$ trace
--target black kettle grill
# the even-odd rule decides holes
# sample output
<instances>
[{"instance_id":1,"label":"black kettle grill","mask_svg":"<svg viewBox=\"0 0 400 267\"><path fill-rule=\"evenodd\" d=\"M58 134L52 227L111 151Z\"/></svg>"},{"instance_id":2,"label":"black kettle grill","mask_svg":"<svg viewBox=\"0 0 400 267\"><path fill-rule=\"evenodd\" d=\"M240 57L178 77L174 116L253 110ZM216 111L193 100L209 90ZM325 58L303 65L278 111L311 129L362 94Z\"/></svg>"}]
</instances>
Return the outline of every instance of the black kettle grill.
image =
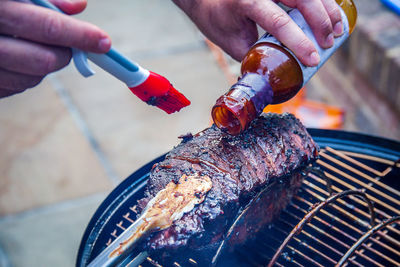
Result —
<instances>
[{"instance_id":1,"label":"black kettle grill","mask_svg":"<svg viewBox=\"0 0 400 267\"><path fill-rule=\"evenodd\" d=\"M332 266L339 265L362 266L400 266L400 179L400 142L362 134L331 130L309 129L310 133L321 148L320 158L316 163L318 169L308 174L298 194L275 222L259 233L257 238L237 249L228 257L223 257L218 261L217 266L273 266ZM77 266L86 266L108 245L133 222L137 216L136 204L138 199L142 198L149 173L154 163L163 160L165 154L150 162L135 172L120 184L103 202L90 220L81 242L77 259ZM199 266L197 258L188 251L187 255L173 262L172 266ZM141 266L170 266L170 263L157 262L156 255L146 255L142 260Z\"/></svg>"}]
</instances>

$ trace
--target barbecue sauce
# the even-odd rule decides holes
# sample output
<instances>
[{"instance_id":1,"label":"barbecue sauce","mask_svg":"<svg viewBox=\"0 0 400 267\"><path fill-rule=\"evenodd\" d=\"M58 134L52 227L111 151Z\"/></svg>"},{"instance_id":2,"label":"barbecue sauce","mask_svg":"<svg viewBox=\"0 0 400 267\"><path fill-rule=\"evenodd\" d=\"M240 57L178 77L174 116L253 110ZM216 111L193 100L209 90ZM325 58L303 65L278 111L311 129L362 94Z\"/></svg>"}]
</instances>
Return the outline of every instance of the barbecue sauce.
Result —
<instances>
[{"instance_id":1,"label":"barbecue sauce","mask_svg":"<svg viewBox=\"0 0 400 267\"><path fill-rule=\"evenodd\" d=\"M152 232L165 229L171 226L173 222L180 219L185 214L192 210L197 205L203 202L206 196L207 192L211 190L212 186L212 180L207 176L202 176L196 175L190 176L182 175L178 183L170 182L149 201L142 213L135 223L137 224L136 229L131 230L131 235L121 242L117 248L110 253L109 257L115 257L122 254L129 249L135 243Z\"/></svg>"},{"instance_id":2,"label":"barbecue sauce","mask_svg":"<svg viewBox=\"0 0 400 267\"><path fill-rule=\"evenodd\" d=\"M357 12L354 4L352 0L335 0L342 9L342 21L344 25L344 34L336 38L334 46L328 49L323 49L319 47L309 27L304 20L304 19L296 8L288 13L292 18L301 28L312 41L317 48L320 55L321 60L318 66L314 67L308 67L300 63L292 52L268 33L258 40L255 44L249 51L241 63L241 76L237 83L234 84L229 91L218 99L212 110L212 117L217 127L233 135L237 135L248 127L251 121L261 114L264 108L270 104L278 104L291 99L344 41L354 29L357 16Z\"/></svg>"}]
</instances>

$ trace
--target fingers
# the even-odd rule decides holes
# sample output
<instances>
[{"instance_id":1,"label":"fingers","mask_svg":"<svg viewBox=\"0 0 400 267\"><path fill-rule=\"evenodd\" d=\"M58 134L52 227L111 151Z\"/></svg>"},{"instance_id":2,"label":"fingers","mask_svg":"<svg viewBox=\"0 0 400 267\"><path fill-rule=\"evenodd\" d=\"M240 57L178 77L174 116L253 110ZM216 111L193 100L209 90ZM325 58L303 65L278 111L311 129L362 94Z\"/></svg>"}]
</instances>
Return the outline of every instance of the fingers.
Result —
<instances>
[{"instance_id":1,"label":"fingers","mask_svg":"<svg viewBox=\"0 0 400 267\"><path fill-rule=\"evenodd\" d=\"M246 7L249 12L248 17L254 21L267 31L273 35L291 50L299 59L304 65L314 66L318 64L320 59L316 49L311 41L289 16L289 15L277 5L271 1L249 1L250 5Z\"/></svg>"},{"instance_id":2,"label":"fingers","mask_svg":"<svg viewBox=\"0 0 400 267\"><path fill-rule=\"evenodd\" d=\"M60 69L67 65L70 61L71 55L70 49L66 48L48 46L19 39L8 37L0 36L0 58L2 59L0 62L0 68L10 71L35 76L43 76Z\"/></svg>"},{"instance_id":3,"label":"fingers","mask_svg":"<svg viewBox=\"0 0 400 267\"><path fill-rule=\"evenodd\" d=\"M331 21L333 27L333 31L335 35L335 37L339 36L343 34L343 25L340 10L340 8L337 3L333 0L322 0L322 4L323 4Z\"/></svg>"},{"instance_id":4,"label":"fingers","mask_svg":"<svg viewBox=\"0 0 400 267\"><path fill-rule=\"evenodd\" d=\"M312 30L319 45L323 48L328 48L332 46L334 42L334 38L331 20L330 19L326 11L324 6L320 0L298 0L297 3L297 7L302 14Z\"/></svg>"},{"instance_id":5,"label":"fingers","mask_svg":"<svg viewBox=\"0 0 400 267\"><path fill-rule=\"evenodd\" d=\"M28 4L11 1L0 1L0 32L6 34L46 44L68 47L74 47L83 50L98 53L105 53L111 48L111 42L107 34L92 24L87 23L42 7L35 6Z\"/></svg>"},{"instance_id":6,"label":"fingers","mask_svg":"<svg viewBox=\"0 0 400 267\"><path fill-rule=\"evenodd\" d=\"M26 89L34 87L42 80L44 76L65 66L69 63L71 56L71 52L68 48L48 46L11 37L0 36L0 98L23 92Z\"/></svg>"},{"instance_id":7,"label":"fingers","mask_svg":"<svg viewBox=\"0 0 400 267\"><path fill-rule=\"evenodd\" d=\"M81 12L85 9L87 5L87 1L85 0L71 0L73 1L67 0L50 0L50 1L64 12L69 15L76 14Z\"/></svg>"},{"instance_id":8,"label":"fingers","mask_svg":"<svg viewBox=\"0 0 400 267\"><path fill-rule=\"evenodd\" d=\"M0 91L7 91L5 92L1 92L0 95L5 96L13 95L14 94L23 92L25 89L34 87L35 86L40 83L40 82L43 78L43 76L35 76L18 73L2 69L0 69Z\"/></svg>"},{"instance_id":9,"label":"fingers","mask_svg":"<svg viewBox=\"0 0 400 267\"><path fill-rule=\"evenodd\" d=\"M339 7L334 0L281 0L282 3L290 7L294 8L298 8L313 31L314 34L319 45L324 48L328 48L332 46L334 41L332 37L341 35L343 32L343 25L341 22L341 16L340 12Z\"/></svg>"}]
</instances>

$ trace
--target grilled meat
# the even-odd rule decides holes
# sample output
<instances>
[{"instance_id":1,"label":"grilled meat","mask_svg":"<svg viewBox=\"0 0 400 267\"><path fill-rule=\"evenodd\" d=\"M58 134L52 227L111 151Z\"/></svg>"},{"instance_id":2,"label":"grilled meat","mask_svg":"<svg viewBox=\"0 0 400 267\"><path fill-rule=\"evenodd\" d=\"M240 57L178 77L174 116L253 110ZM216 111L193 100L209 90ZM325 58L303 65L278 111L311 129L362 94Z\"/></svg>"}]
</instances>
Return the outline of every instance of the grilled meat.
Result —
<instances>
[{"instance_id":1,"label":"grilled meat","mask_svg":"<svg viewBox=\"0 0 400 267\"><path fill-rule=\"evenodd\" d=\"M271 113L260 117L253 122L248 130L237 136L232 136L213 126L193 136L189 135L184 137L182 143L169 152L164 160L153 167L147 186L146 198L140 201L141 208L171 181L177 182L182 175L206 175L212 179L212 188L207 194L205 200L166 229L153 234L145 241L144 250L171 251L188 246L192 249L205 250L220 244L237 216L256 196L266 202L249 209L246 217L251 218L236 229L241 233L250 234L255 232L262 226L269 223L287 204L301 183L301 179L296 173L315 159L318 153L318 148L302 124L291 114L280 115ZM272 186L267 195L260 196L260 192L272 184L281 184L285 186ZM245 238L238 235L231 243L241 243Z\"/></svg>"}]
</instances>

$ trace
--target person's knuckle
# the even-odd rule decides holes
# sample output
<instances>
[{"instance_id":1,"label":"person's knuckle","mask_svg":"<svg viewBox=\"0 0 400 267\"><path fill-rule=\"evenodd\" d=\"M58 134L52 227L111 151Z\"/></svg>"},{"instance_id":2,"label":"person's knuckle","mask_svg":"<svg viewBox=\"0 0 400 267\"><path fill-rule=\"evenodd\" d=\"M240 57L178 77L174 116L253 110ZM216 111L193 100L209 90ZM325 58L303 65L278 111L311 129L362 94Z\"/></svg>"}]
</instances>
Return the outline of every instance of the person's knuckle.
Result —
<instances>
[{"instance_id":1,"label":"person's knuckle","mask_svg":"<svg viewBox=\"0 0 400 267\"><path fill-rule=\"evenodd\" d=\"M327 12L333 23L335 23L341 20L341 14L339 9L335 4L333 7L327 10Z\"/></svg>"},{"instance_id":2,"label":"person's knuckle","mask_svg":"<svg viewBox=\"0 0 400 267\"><path fill-rule=\"evenodd\" d=\"M323 33L328 34L332 32L332 23L329 17L325 18L320 24L320 27L323 32Z\"/></svg>"},{"instance_id":3,"label":"person's knuckle","mask_svg":"<svg viewBox=\"0 0 400 267\"><path fill-rule=\"evenodd\" d=\"M278 31L284 28L289 24L291 19L290 18L287 14L283 13L276 13L271 16L271 20L273 31Z\"/></svg>"},{"instance_id":4,"label":"person's knuckle","mask_svg":"<svg viewBox=\"0 0 400 267\"><path fill-rule=\"evenodd\" d=\"M237 2L243 10L252 10L255 4L256 4L254 0L241 0Z\"/></svg>"},{"instance_id":5,"label":"person's knuckle","mask_svg":"<svg viewBox=\"0 0 400 267\"><path fill-rule=\"evenodd\" d=\"M49 51L45 51L41 57L41 66L39 66L42 74L47 74L52 72L56 70L57 64L57 57L54 52Z\"/></svg>"},{"instance_id":6,"label":"person's knuckle","mask_svg":"<svg viewBox=\"0 0 400 267\"><path fill-rule=\"evenodd\" d=\"M85 31L84 35L88 37L84 39L81 44L82 46L88 49L97 49L98 47L99 34L96 32L90 29L89 29Z\"/></svg>"},{"instance_id":7,"label":"person's knuckle","mask_svg":"<svg viewBox=\"0 0 400 267\"><path fill-rule=\"evenodd\" d=\"M59 16L54 16L48 15L43 21L43 29L42 33L44 38L50 42L54 42L61 38L62 32L62 22Z\"/></svg>"},{"instance_id":8,"label":"person's knuckle","mask_svg":"<svg viewBox=\"0 0 400 267\"><path fill-rule=\"evenodd\" d=\"M337 6L335 5L330 6L332 7L327 8L327 12L329 16L334 17L340 17L340 12Z\"/></svg>"},{"instance_id":9,"label":"person's knuckle","mask_svg":"<svg viewBox=\"0 0 400 267\"><path fill-rule=\"evenodd\" d=\"M296 48L297 48L296 50L301 52L305 55L309 54L313 49L313 46L311 42L308 38L303 38L297 43Z\"/></svg>"}]
</instances>

